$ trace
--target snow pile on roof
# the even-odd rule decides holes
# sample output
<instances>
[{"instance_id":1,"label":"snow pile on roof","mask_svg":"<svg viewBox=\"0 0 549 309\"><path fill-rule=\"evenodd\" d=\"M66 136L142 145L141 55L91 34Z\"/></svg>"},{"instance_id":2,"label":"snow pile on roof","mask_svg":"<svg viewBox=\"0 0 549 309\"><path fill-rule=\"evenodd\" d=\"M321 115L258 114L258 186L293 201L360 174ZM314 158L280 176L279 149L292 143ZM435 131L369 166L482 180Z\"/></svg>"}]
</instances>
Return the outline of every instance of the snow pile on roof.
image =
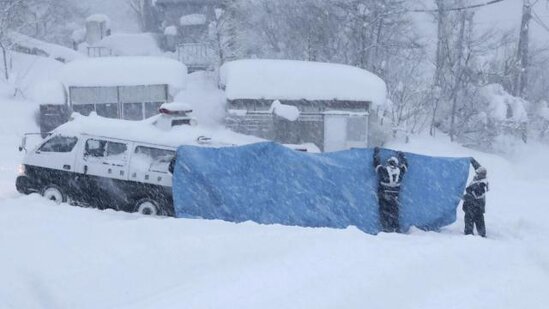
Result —
<instances>
[{"instance_id":1,"label":"snow pile on roof","mask_svg":"<svg viewBox=\"0 0 549 309\"><path fill-rule=\"evenodd\" d=\"M156 126L155 122L165 115L156 115L150 118L140 121L133 121L100 117L93 113L89 116L83 116L77 113L73 113L72 120L55 129L53 133L58 133L66 135L86 134L128 140L173 147L177 147L181 145L201 145L197 142L197 138L205 136L211 138L212 146L242 145L261 141L261 139L255 137L239 134L221 127L217 128L208 128L201 126L189 126L187 125L177 126L168 131Z\"/></svg>"},{"instance_id":2,"label":"snow pile on roof","mask_svg":"<svg viewBox=\"0 0 549 309\"><path fill-rule=\"evenodd\" d=\"M39 82L31 86L27 94L28 98L41 104L66 104L66 98L65 89L62 83L59 82L59 81L53 80Z\"/></svg>"},{"instance_id":3,"label":"snow pile on roof","mask_svg":"<svg viewBox=\"0 0 549 309\"><path fill-rule=\"evenodd\" d=\"M205 15L203 14L188 14L190 15L185 15L180 18L180 25L183 26L203 25L206 23L207 19Z\"/></svg>"},{"instance_id":4,"label":"snow pile on roof","mask_svg":"<svg viewBox=\"0 0 549 309\"><path fill-rule=\"evenodd\" d=\"M75 42L79 43L84 41L86 37L86 29L84 28L79 28L81 29L77 29L72 32L71 37L72 41Z\"/></svg>"},{"instance_id":5,"label":"snow pile on roof","mask_svg":"<svg viewBox=\"0 0 549 309\"><path fill-rule=\"evenodd\" d=\"M108 30L109 28L110 30L111 24L110 18L107 15L103 14L92 14L94 15L90 15L86 20L86 22L90 22L105 23L105 24Z\"/></svg>"},{"instance_id":6,"label":"snow pile on roof","mask_svg":"<svg viewBox=\"0 0 549 309\"><path fill-rule=\"evenodd\" d=\"M386 87L385 82L375 75L365 70L347 65L313 62L286 60L254 60L241 60L225 63L220 70L220 85L225 88L227 98L231 100L235 99L310 100L333 100L370 101L378 105L383 105L386 100Z\"/></svg>"},{"instance_id":7,"label":"snow pile on roof","mask_svg":"<svg viewBox=\"0 0 549 309\"><path fill-rule=\"evenodd\" d=\"M91 58L74 61L64 66L61 75L62 81L66 87L75 86L127 86L148 85L167 84L171 87L170 91L174 93L184 88L186 83L187 69L185 65L173 59L158 57L102 57L98 58Z\"/></svg>"},{"instance_id":8,"label":"snow pile on roof","mask_svg":"<svg viewBox=\"0 0 549 309\"><path fill-rule=\"evenodd\" d=\"M93 46L104 47L110 49L114 55L119 56L157 56L163 54L153 34L149 33L117 33L106 37Z\"/></svg>"},{"instance_id":9,"label":"snow pile on roof","mask_svg":"<svg viewBox=\"0 0 549 309\"><path fill-rule=\"evenodd\" d=\"M270 108L270 112L278 116L290 121L294 121L298 119L300 114L299 109L295 106L282 104L279 100L275 100L272 104Z\"/></svg>"},{"instance_id":10,"label":"snow pile on roof","mask_svg":"<svg viewBox=\"0 0 549 309\"><path fill-rule=\"evenodd\" d=\"M178 32L176 26L169 26L164 29L164 35L172 36L176 36Z\"/></svg>"},{"instance_id":11,"label":"snow pile on roof","mask_svg":"<svg viewBox=\"0 0 549 309\"><path fill-rule=\"evenodd\" d=\"M64 61L72 61L76 59L82 58L85 56L75 51L66 47L60 45L49 43L15 32L10 32L8 36L15 43L30 50L37 49L42 51L47 54L47 58L48 57L56 59L60 59Z\"/></svg>"},{"instance_id":12,"label":"snow pile on roof","mask_svg":"<svg viewBox=\"0 0 549 309\"><path fill-rule=\"evenodd\" d=\"M221 124L226 115L225 112L225 104L226 102L223 91L217 87L217 78L213 72L197 71L188 75L188 79L186 87L184 91L180 91L173 99L177 102L184 102L192 106L193 112L193 116L197 119L199 124L204 124L214 126Z\"/></svg>"},{"instance_id":13,"label":"snow pile on roof","mask_svg":"<svg viewBox=\"0 0 549 309\"><path fill-rule=\"evenodd\" d=\"M489 117L498 120L508 120L520 122L524 122L528 121L528 116L525 107L525 102L522 98L515 97L505 91L501 85L497 84L492 84L485 86L481 89L481 93L489 105L488 108L489 114L488 112Z\"/></svg>"},{"instance_id":14,"label":"snow pile on roof","mask_svg":"<svg viewBox=\"0 0 549 309\"><path fill-rule=\"evenodd\" d=\"M40 82L59 78L60 71L67 65L53 59L45 57L13 52L11 55L11 60L10 64L11 68L10 88L17 88L21 90L24 95L36 84ZM3 64L0 60L0 71L3 71Z\"/></svg>"}]
</instances>

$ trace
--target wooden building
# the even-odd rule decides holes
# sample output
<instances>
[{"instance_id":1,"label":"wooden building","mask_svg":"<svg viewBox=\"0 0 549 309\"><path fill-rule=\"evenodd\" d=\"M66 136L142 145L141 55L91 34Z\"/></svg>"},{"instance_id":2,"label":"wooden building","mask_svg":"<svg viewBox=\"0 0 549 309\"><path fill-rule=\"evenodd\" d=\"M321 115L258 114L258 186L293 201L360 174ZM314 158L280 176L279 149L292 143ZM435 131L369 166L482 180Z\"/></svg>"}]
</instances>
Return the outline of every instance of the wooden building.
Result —
<instances>
[{"instance_id":1,"label":"wooden building","mask_svg":"<svg viewBox=\"0 0 549 309\"><path fill-rule=\"evenodd\" d=\"M225 64L220 71L220 87L225 90L227 99L226 106L227 110L226 125L238 132L257 136L286 144L300 144L313 143L323 151L334 151L357 147L369 147L370 110L374 104L384 104L386 92L385 83L375 75L364 70L346 65L284 60L240 60ZM299 114L297 118L291 119L275 111L272 103L297 108Z\"/></svg>"}]
</instances>

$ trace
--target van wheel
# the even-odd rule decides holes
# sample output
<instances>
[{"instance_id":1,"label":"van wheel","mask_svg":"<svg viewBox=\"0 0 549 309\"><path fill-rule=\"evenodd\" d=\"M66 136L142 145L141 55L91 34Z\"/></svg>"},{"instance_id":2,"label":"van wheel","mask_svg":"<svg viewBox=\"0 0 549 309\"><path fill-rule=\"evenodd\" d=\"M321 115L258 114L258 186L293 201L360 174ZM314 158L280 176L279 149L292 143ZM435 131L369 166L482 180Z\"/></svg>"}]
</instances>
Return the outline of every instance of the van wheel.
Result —
<instances>
[{"instance_id":1,"label":"van wheel","mask_svg":"<svg viewBox=\"0 0 549 309\"><path fill-rule=\"evenodd\" d=\"M42 196L49 200L53 201L57 204L59 204L67 201L67 197L65 195L59 187L55 185L47 185L42 191Z\"/></svg>"},{"instance_id":2,"label":"van wheel","mask_svg":"<svg viewBox=\"0 0 549 309\"><path fill-rule=\"evenodd\" d=\"M145 199L139 200L136 204L135 208L135 212L139 213L143 215L156 216L162 215L161 209L160 208L156 202L150 199L146 198Z\"/></svg>"}]
</instances>

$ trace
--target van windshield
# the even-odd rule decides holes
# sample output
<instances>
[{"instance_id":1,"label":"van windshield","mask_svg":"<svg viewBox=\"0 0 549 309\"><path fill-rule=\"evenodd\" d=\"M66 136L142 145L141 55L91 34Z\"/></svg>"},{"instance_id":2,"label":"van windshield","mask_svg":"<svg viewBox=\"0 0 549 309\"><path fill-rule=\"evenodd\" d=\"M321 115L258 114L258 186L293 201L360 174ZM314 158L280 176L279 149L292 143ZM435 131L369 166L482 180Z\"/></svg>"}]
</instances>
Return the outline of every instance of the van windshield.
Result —
<instances>
[{"instance_id":1,"label":"van windshield","mask_svg":"<svg viewBox=\"0 0 549 309\"><path fill-rule=\"evenodd\" d=\"M51 138L42 145L39 149L40 152L54 152L67 153L72 151L76 144L78 140L76 137L69 137L58 135Z\"/></svg>"}]
</instances>

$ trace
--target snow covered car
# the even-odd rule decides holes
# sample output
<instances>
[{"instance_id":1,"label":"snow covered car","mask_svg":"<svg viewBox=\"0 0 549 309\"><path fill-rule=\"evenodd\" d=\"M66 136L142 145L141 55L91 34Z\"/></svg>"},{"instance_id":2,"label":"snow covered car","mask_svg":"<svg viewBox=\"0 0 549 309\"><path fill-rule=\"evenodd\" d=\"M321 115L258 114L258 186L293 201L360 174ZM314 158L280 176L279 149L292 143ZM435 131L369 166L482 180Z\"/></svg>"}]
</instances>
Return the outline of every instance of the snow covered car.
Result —
<instances>
[{"instance_id":1,"label":"snow covered car","mask_svg":"<svg viewBox=\"0 0 549 309\"><path fill-rule=\"evenodd\" d=\"M60 133L52 135L36 148L25 156L16 181L17 191L26 194L36 192L51 200L58 202L69 202L81 205L90 205L103 209L107 208L153 215L173 215L171 189L171 175L168 170L169 163L175 156L175 148L101 136L83 134L73 135Z\"/></svg>"},{"instance_id":2,"label":"snow covered car","mask_svg":"<svg viewBox=\"0 0 549 309\"><path fill-rule=\"evenodd\" d=\"M217 147L233 145L233 143L215 142L219 140L230 140L238 144L245 144L259 141L255 138L235 133L225 129L210 129L198 127L193 118L186 115L191 111L181 104L169 103L161 107L160 114L141 121L133 121L103 118L96 115L85 116L73 114L73 119L58 128L48 137L32 150L26 152L16 182L16 189L22 194L38 193L51 200L79 205L113 209L152 215L173 215L172 182L169 166L179 145L207 145ZM26 150L25 141L20 148Z\"/></svg>"}]
</instances>

